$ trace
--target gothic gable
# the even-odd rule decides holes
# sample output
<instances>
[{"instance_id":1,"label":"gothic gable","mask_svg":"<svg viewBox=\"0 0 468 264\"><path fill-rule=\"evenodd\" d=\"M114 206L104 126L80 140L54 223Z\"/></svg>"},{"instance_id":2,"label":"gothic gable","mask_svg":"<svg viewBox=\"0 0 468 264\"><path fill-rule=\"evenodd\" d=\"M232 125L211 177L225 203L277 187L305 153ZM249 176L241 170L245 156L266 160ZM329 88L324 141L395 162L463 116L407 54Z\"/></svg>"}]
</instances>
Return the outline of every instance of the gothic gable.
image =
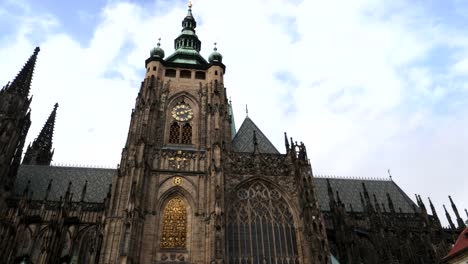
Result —
<instances>
[{"instance_id":1,"label":"gothic gable","mask_svg":"<svg viewBox=\"0 0 468 264\"><path fill-rule=\"evenodd\" d=\"M249 117L246 117L244 121L235 136L232 142L232 147L234 152L254 152L254 130L256 134L258 151L261 153L279 154L279 152L266 136L263 133Z\"/></svg>"}]
</instances>

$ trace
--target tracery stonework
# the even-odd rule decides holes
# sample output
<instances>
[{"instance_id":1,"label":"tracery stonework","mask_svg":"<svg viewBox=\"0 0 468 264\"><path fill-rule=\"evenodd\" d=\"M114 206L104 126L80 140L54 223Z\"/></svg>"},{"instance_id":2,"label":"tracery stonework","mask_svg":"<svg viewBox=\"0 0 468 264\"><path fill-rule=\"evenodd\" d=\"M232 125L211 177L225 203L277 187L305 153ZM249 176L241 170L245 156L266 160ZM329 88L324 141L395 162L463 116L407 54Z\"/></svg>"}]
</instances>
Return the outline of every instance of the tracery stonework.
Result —
<instances>
[{"instance_id":1,"label":"tracery stonework","mask_svg":"<svg viewBox=\"0 0 468 264\"><path fill-rule=\"evenodd\" d=\"M256 263L300 263L298 253L298 248L296 234L297 231L294 225L294 220L291 210L279 191L267 185L260 181L256 181L250 185L240 188L235 194L234 202L230 206L228 218L228 247L229 263L244 263L244 261Z\"/></svg>"},{"instance_id":2,"label":"tracery stonework","mask_svg":"<svg viewBox=\"0 0 468 264\"><path fill-rule=\"evenodd\" d=\"M161 238L161 248L182 249L186 249L187 225L187 211L184 202L181 198L172 198L167 204L164 210L163 221L162 233Z\"/></svg>"}]
</instances>

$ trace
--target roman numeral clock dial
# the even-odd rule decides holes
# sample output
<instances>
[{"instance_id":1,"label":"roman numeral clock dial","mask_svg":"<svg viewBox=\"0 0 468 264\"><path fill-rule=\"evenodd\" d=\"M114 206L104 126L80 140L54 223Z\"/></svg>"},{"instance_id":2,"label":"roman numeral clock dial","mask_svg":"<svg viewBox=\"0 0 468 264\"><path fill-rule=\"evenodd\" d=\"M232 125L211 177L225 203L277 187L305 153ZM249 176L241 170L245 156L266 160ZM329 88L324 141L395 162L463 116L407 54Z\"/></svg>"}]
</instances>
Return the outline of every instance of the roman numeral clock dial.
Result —
<instances>
[{"instance_id":1,"label":"roman numeral clock dial","mask_svg":"<svg viewBox=\"0 0 468 264\"><path fill-rule=\"evenodd\" d=\"M176 106L175 106L172 111L172 117L176 120L182 122L191 120L193 117L193 112L189 105L184 104L180 104Z\"/></svg>"}]
</instances>

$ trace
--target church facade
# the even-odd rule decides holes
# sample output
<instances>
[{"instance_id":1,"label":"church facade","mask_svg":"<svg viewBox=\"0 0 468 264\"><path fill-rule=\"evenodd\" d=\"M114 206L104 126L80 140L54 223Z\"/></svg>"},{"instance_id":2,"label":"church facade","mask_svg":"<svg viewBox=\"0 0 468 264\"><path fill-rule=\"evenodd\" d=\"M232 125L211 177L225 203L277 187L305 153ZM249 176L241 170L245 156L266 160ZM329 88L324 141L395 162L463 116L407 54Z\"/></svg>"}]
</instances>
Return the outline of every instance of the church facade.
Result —
<instances>
[{"instance_id":1,"label":"church facade","mask_svg":"<svg viewBox=\"0 0 468 264\"><path fill-rule=\"evenodd\" d=\"M39 136L28 146L21 165L21 156L30 122L29 112L29 90L39 48L35 51L13 82L5 86L0 92L0 172L2 192L0 198L0 263L7 263L216 263L292 263L437 263L448 251L458 233L466 227L452 199L450 203L457 217L456 224L449 218L450 228L443 228L431 202L432 215L428 213L420 196L415 203L391 180L340 179L314 176L305 145L285 136L285 153L281 154L248 116L237 131L224 79L226 68L216 47L207 60L200 55L201 43L195 32L196 22L190 6L182 24L182 32L174 41L175 51L168 57L158 44L145 62L146 70L131 117L127 140L117 169L106 169L51 166L53 129L58 105L54 107Z\"/></svg>"}]
</instances>

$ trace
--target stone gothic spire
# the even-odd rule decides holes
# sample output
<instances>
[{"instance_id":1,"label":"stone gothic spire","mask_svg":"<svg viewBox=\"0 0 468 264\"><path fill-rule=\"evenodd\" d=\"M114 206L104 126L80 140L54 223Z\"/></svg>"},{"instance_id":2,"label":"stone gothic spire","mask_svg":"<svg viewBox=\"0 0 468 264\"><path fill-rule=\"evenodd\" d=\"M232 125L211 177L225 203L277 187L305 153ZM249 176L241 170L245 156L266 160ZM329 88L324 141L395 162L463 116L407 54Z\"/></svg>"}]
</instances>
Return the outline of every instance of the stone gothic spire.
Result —
<instances>
[{"instance_id":1,"label":"stone gothic spire","mask_svg":"<svg viewBox=\"0 0 468 264\"><path fill-rule=\"evenodd\" d=\"M21 159L26 137L31 123L29 107L32 99L28 97L30 91L32 78L38 53L40 49L36 47L33 53L24 66L13 81L4 86L0 91L0 209L4 208L4 201L11 193Z\"/></svg>"},{"instance_id":2,"label":"stone gothic spire","mask_svg":"<svg viewBox=\"0 0 468 264\"><path fill-rule=\"evenodd\" d=\"M23 160L23 164L30 165L50 165L54 152L52 149L52 142L55 122L56 114L58 103L56 103L53 110L50 115L42 129L38 137L33 141L32 145L30 144L27 149Z\"/></svg>"},{"instance_id":3,"label":"stone gothic spire","mask_svg":"<svg viewBox=\"0 0 468 264\"><path fill-rule=\"evenodd\" d=\"M15 93L25 98L29 95L33 74L37 58L40 48L36 47L33 54L30 57L26 63L13 81L5 87L5 91L6 90L10 92Z\"/></svg>"}]
</instances>

